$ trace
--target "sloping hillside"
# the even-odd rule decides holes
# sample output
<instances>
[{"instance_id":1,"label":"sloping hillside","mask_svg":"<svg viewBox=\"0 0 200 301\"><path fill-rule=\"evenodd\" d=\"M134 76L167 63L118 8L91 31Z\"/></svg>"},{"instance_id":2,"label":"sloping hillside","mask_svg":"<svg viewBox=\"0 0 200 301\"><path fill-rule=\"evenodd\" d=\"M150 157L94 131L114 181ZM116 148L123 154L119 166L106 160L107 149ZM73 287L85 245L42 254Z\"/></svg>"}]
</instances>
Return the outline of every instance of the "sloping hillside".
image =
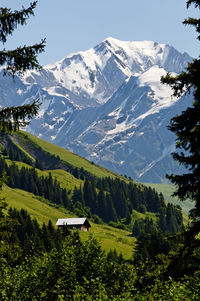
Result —
<instances>
[{"instance_id":1,"label":"sloping hillside","mask_svg":"<svg viewBox=\"0 0 200 301\"><path fill-rule=\"evenodd\" d=\"M58 218L65 218L74 217L74 215L65 209L60 207L55 206L49 202L44 202L38 197L30 193L23 190L17 189L13 189L5 186L3 190L2 197L5 197L7 202L9 206L15 208L19 210L24 209L30 214L32 218L36 218L40 225L44 223L48 223L49 220L51 220L54 226ZM121 253L125 259L131 258L136 239L131 236L131 232L120 229L117 229L107 225L99 225L94 223L90 221L92 227L91 228L89 233L84 232L80 232L80 235L83 240L87 239L90 234L92 234L97 238L101 245L103 249L107 252L111 249L115 249L119 255Z\"/></svg>"},{"instance_id":2,"label":"sloping hillside","mask_svg":"<svg viewBox=\"0 0 200 301\"><path fill-rule=\"evenodd\" d=\"M21 132L13 136L13 140L25 150L29 153L29 154L34 152L34 148L42 148L42 150L51 154L55 156L59 156L62 161L67 162L73 166L76 167L80 168L81 167L95 176L102 177L120 177L119 175L109 170L99 166L65 149L53 144L41 139L40 139L33 135L27 132Z\"/></svg>"},{"instance_id":3,"label":"sloping hillside","mask_svg":"<svg viewBox=\"0 0 200 301\"><path fill-rule=\"evenodd\" d=\"M92 231L102 242L103 246L107 251L111 248L115 248L123 253L127 258L131 254L135 238L132 237L132 230L135 226L135 220L139 221L139 233L143 228L149 222L160 230L174 233L183 227L181 215L181 211L174 205L166 205L162 194L156 192L155 190L140 184L134 183L131 179L118 175L72 153L59 147L42 140L24 132L20 132L10 135L1 135L1 143L2 155L0 159L0 171L5 169L8 175L7 186L4 191L7 200L10 205L19 209L22 208L26 209L32 217L36 217L40 223L47 223L50 218L54 224L57 218L71 216L85 216L89 218L92 223ZM86 238L87 234L81 233L82 238Z\"/></svg>"}]
</instances>

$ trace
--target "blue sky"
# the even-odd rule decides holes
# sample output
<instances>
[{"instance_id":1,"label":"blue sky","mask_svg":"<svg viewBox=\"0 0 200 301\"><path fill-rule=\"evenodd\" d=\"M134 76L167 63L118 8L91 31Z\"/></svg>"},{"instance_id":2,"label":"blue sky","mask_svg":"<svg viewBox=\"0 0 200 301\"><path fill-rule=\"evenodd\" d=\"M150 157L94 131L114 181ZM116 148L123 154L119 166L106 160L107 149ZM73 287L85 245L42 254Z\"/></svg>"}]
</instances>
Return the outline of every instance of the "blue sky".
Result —
<instances>
[{"instance_id":1,"label":"blue sky","mask_svg":"<svg viewBox=\"0 0 200 301\"><path fill-rule=\"evenodd\" d=\"M194 8L186 9L186 1L182 0L97 0L39 0L37 8L35 11L35 17L31 17L28 21L26 26L20 27L16 30L3 47L7 48L14 48L20 45L27 45L36 43L42 38L46 37L47 41L46 51L39 56L39 60L42 65L55 62L73 52L77 52L81 50L86 50L94 46L104 39L111 36L118 39L126 41L143 40L151 40L160 43L165 43L170 45L182 52L188 52L191 56L196 57L199 55L199 43L196 39L196 35L194 29L183 25L182 21L189 16L199 15L199 10ZM1 0L1 7L7 6L13 9L19 9L23 6L27 7L29 0Z\"/></svg>"}]
</instances>

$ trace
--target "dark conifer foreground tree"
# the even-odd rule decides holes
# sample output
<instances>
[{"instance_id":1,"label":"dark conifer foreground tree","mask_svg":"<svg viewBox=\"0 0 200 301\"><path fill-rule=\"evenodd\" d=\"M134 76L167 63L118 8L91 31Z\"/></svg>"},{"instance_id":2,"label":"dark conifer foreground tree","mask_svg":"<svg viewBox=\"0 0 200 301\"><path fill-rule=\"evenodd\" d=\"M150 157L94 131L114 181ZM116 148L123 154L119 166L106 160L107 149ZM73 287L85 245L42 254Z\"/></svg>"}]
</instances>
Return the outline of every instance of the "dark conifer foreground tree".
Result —
<instances>
[{"instance_id":1,"label":"dark conifer foreground tree","mask_svg":"<svg viewBox=\"0 0 200 301\"><path fill-rule=\"evenodd\" d=\"M188 64L187 68L178 75L174 77L169 74L162 78L162 82L171 86L173 90L173 96L179 97L187 93L192 93L194 100L193 105L189 107L179 115L172 119L169 128L169 129L177 135L176 144L177 152L173 153L173 156L176 161L187 169L187 173L180 175L167 175L167 176L177 188L174 194L176 196L181 200L189 198L194 201L194 208L191 212L192 222L189 228L183 235L183 248L180 249L179 252L172 262L170 269L173 271L174 261L180 268L182 274L194 268L196 264L200 259L196 257L196 251L200 244L197 235L200 231L200 57ZM189 18L184 20L183 24L194 26L198 34L198 38L200 41L200 19L193 18ZM186 2L188 8L193 4L199 11L200 7L200 0L190 0Z\"/></svg>"},{"instance_id":2,"label":"dark conifer foreground tree","mask_svg":"<svg viewBox=\"0 0 200 301\"><path fill-rule=\"evenodd\" d=\"M3 66L4 70L4 75L9 75L13 76L17 73L22 73L27 70L32 69L39 69L40 67L37 58L38 54L44 51L45 44L45 40L42 40L40 43L29 46L20 46L13 50L0 50L0 66ZM36 115L39 107L39 101L35 100L32 104L27 104L22 106L14 107L6 107L0 110L0 130L4 132L19 129L19 127L27 125L29 119ZM6 7L0 7L0 42L4 45L6 42L9 35L11 35L18 26L19 25L25 25L28 18L32 15L34 15L34 10L37 4L37 1L32 2L28 8L23 8L17 12L17 10L13 11Z\"/></svg>"},{"instance_id":3,"label":"dark conifer foreground tree","mask_svg":"<svg viewBox=\"0 0 200 301\"><path fill-rule=\"evenodd\" d=\"M187 168L188 172L182 175L168 175L168 178L178 187L174 195L178 196L180 200L184 200L188 198L192 199L195 203L195 207L192 213L193 221L192 230L195 236L200 230L200 58L198 58L189 63L185 71L174 77L172 77L168 72L167 76L162 78L162 82L171 86L173 90L173 95L179 97L187 93L193 93L194 101L192 107L188 107L182 114L173 118L169 127L170 130L176 134L177 138L176 142L177 152L173 153L174 159ZM198 38L200 41L200 19L189 18L182 23L187 25L191 25L195 27L198 34ZM194 4L197 9L200 10L200 0L189 0L187 3L187 9L190 5Z\"/></svg>"},{"instance_id":4,"label":"dark conifer foreground tree","mask_svg":"<svg viewBox=\"0 0 200 301\"><path fill-rule=\"evenodd\" d=\"M39 43L31 46L20 46L16 49L12 50L6 50L4 47L0 52L0 65L3 69L4 75L9 75L14 77L16 73L22 73L29 69L39 69L40 67L37 58L38 54L44 51L45 44L45 40L43 40ZM22 106L12 107L4 107L0 112L0 132L9 132L13 130L18 130L20 126L25 126L32 117L36 115L39 107L39 100L35 100L32 104L27 104ZM0 7L0 41L3 47L6 42L8 37L9 37L19 25L25 25L28 18L32 15L34 15L34 10L37 4L37 1L30 3L28 8L23 8L17 12L17 10L13 11L6 7ZM7 205L4 199L0 198L0 238L7 241L13 230L14 221L6 216L3 214L2 209L6 209ZM0 191L5 180L5 173L0 174ZM12 256L17 257L13 249L11 249ZM9 248L5 247L5 253L9 253Z\"/></svg>"}]
</instances>

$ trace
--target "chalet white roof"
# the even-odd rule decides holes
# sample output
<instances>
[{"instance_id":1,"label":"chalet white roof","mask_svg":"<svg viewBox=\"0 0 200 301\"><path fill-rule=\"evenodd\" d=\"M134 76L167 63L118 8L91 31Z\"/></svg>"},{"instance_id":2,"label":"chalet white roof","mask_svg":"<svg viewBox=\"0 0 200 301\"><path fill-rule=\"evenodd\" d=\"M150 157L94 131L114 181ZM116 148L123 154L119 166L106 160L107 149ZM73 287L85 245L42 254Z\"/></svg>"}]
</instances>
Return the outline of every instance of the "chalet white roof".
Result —
<instances>
[{"instance_id":1,"label":"chalet white roof","mask_svg":"<svg viewBox=\"0 0 200 301\"><path fill-rule=\"evenodd\" d=\"M66 218L62 219L58 219L56 223L57 226L68 225L83 225L87 219L88 218Z\"/></svg>"}]
</instances>

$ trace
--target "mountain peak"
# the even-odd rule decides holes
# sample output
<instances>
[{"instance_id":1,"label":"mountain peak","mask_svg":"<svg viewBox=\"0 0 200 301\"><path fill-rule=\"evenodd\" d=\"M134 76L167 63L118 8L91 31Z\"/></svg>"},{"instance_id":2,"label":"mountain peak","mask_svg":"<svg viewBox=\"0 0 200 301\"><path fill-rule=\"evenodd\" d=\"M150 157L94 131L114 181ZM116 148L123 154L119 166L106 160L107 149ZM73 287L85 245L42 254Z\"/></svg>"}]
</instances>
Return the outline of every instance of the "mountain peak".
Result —
<instances>
[{"instance_id":1,"label":"mountain peak","mask_svg":"<svg viewBox=\"0 0 200 301\"><path fill-rule=\"evenodd\" d=\"M147 40L139 41L135 41L125 40L127 41L117 39L112 37L109 37L105 39L104 38L103 43L104 43L108 44L113 45L124 48L129 47L133 49L135 49L133 48L142 50L147 49L155 49L157 46L158 48L162 47L162 48L166 46L166 44L163 44L152 41Z\"/></svg>"},{"instance_id":2,"label":"mountain peak","mask_svg":"<svg viewBox=\"0 0 200 301\"><path fill-rule=\"evenodd\" d=\"M23 79L25 83L30 84L36 83L51 94L64 97L70 101L76 107L81 108L91 106L97 106L106 102L127 78L131 76L139 76L153 66L161 67L167 71L178 73L185 68L190 57L185 54L183 55L173 48L167 45L151 41L122 41L112 37L108 37L93 48L85 51L81 51L70 55L58 62L44 67L40 72L33 71L26 73Z\"/></svg>"},{"instance_id":3,"label":"mountain peak","mask_svg":"<svg viewBox=\"0 0 200 301\"><path fill-rule=\"evenodd\" d=\"M170 87L161 85L160 77L168 71L178 73L183 70L191 59L187 54L182 54L173 47L151 41L121 41L112 37L108 37L96 46L86 51L82 51L69 55L59 62L46 66L40 70L27 72L24 77L15 82L15 86L7 78L6 82L2 79L0 83L0 106L6 104L12 105L26 103L34 99L40 98L42 105L37 119L32 120L28 130L42 138L48 140L67 148L91 160L123 174L125 173L136 179L141 178L146 181L152 178L156 181L163 177L158 169L158 165L166 164L170 162L167 157L174 147L174 137L170 136L167 130L167 126L171 118L185 108L189 101L186 97L179 101L171 98L172 92ZM154 175L159 173L159 177Z\"/></svg>"}]
</instances>

